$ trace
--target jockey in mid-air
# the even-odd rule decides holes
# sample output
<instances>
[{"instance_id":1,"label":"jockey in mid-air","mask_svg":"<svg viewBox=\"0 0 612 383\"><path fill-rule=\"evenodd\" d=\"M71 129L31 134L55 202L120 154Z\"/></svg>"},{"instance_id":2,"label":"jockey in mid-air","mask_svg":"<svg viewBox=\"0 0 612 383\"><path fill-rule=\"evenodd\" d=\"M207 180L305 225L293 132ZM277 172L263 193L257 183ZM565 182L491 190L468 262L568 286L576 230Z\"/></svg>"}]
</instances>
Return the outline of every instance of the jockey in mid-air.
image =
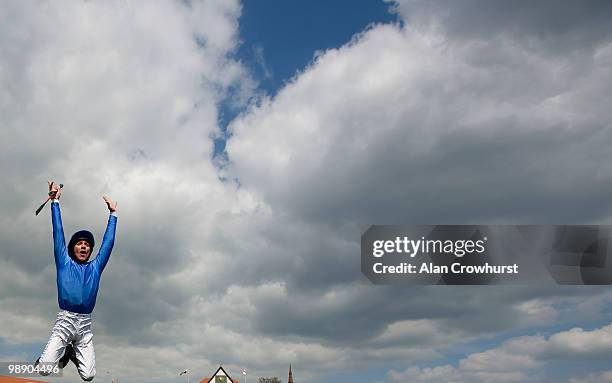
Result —
<instances>
[{"instance_id":1,"label":"jockey in mid-air","mask_svg":"<svg viewBox=\"0 0 612 383\"><path fill-rule=\"evenodd\" d=\"M85 381L91 381L96 374L93 335L91 331L91 314L95 305L101 275L109 259L114 244L117 219L117 203L105 195L103 198L110 212L107 227L96 259L89 261L95 243L93 234L86 230L77 231L66 246L59 205L61 186L49 180L49 192L51 203L55 266L56 264L59 312L48 342L37 362L43 364L64 368L69 361L75 363L80 377Z\"/></svg>"}]
</instances>

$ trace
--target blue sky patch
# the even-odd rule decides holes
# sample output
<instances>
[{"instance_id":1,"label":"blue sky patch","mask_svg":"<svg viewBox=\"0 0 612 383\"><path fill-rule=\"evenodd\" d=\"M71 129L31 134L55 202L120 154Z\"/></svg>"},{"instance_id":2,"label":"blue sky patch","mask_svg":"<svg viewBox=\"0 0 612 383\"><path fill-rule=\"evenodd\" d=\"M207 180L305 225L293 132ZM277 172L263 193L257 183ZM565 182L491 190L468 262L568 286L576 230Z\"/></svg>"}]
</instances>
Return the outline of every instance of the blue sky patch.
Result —
<instances>
[{"instance_id":1,"label":"blue sky patch","mask_svg":"<svg viewBox=\"0 0 612 383\"><path fill-rule=\"evenodd\" d=\"M397 15L389 10L393 6L380 0L359 1L337 0L331 2L317 1L291 1L271 0L264 3L251 0L243 2L239 28L241 44L235 56L246 65L258 83L258 90L273 96L293 77L307 66L312 60L316 52L339 47L349 42L354 35L361 32L371 23L389 23L398 21ZM219 124L224 134L227 126L242 110L228 100L219 106ZM213 156L224 156L226 137L214 139L215 147Z\"/></svg>"}]
</instances>

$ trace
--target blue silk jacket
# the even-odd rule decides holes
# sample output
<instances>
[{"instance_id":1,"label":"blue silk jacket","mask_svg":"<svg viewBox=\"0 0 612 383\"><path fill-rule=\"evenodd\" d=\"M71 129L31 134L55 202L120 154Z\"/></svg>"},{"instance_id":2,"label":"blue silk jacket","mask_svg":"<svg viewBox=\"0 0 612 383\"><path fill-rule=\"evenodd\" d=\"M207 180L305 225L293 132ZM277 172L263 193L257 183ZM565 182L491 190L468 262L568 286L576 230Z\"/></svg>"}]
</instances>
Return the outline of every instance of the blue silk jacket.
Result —
<instances>
[{"instance_id":1,"label":"blue silk jacket","mask_svg":"<svg viewBox=\"0 0 612 383\"><path fill-rule=\"evenodd\" d=\"M81 264L72 259L69 255L65 240L62 223L59 202L53 201L51 205L54 246L54 253L57 275L58 302L61 309L83 314L88 314L93 311L96 301L100 277L109 259L114 244L117 218L114 214L110 215L104 236L97 257L91 261Z\"/></svg>"}]
</instances>

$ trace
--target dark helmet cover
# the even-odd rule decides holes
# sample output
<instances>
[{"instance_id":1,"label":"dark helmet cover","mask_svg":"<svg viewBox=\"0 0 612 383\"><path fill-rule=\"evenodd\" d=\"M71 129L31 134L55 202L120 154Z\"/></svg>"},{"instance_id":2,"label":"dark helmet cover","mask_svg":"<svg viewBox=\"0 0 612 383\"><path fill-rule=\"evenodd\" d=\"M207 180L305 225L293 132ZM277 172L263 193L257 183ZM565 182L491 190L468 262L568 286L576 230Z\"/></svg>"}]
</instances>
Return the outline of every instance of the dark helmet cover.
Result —
<instances>
[{"instance_id":1,"label":"dark helmet cover","mask_svg":"<svg viewBox=\"0 0 612 383\"><path fill-rule=\"evenodd\" d=\"M80 230L75 233L71 238L68 245L68 252L71 258L76 259L74 255L74 247L79 240L86 240L90 244L91 252L92 254L95 243L93 234L89 231L85 230Z\"/></svg>"}]
</instances>

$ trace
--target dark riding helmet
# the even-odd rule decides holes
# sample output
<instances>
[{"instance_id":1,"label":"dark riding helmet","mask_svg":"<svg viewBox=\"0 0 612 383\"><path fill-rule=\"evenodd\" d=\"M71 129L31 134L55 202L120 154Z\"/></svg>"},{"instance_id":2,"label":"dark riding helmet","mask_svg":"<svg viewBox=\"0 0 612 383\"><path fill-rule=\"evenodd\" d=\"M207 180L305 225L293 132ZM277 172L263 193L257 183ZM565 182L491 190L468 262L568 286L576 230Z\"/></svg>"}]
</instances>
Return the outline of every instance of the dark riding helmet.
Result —
<instances>
[{"instance_id":1,"label":"dark riding helmet","mask_svg":"<svg viewBox=\"0 0 612 383\"><path fill-rule=\"evenodd\" d=\"M79 240L84 240L88 242L90 246L90 252L93 252L93 248L95 244L94 238L93 234L89 231L85 230L80 230L73 234L69 242L68 247L68 253L72 259L76 260L74 253L74 247Z\"/></svg>"}]
</instances>

